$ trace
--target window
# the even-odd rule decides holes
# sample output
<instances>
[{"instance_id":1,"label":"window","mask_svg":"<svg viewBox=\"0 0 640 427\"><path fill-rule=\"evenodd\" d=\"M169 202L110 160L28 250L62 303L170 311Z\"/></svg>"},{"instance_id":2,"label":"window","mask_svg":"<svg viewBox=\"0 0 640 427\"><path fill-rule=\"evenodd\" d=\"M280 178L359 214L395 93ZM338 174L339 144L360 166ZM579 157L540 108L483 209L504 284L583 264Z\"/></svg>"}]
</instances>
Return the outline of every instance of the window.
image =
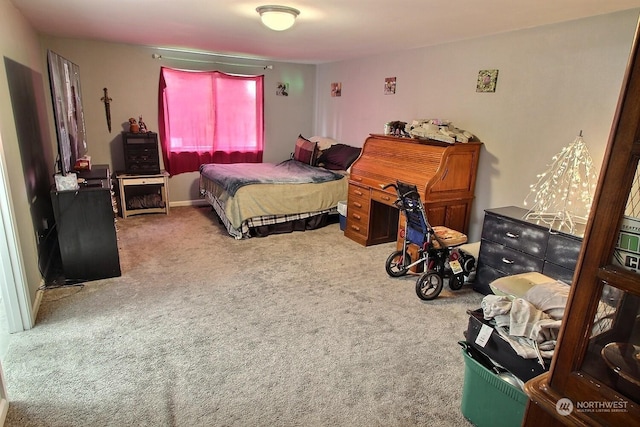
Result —
<instances>
[{"instance_id":1,"label":"window","mask_svg":"<svg viewBox=\"0 0 640 427\"><path fill-rule=\"evenodd\" d=\"M263 76L238 76L215 71L202 72L177 70L163 67L161 71L159 93L159 131L165 167L171 175L187 172L198 171L201 164L215 163L262 162L264 137L263 100Z\"/></svg>"}]
</instances>

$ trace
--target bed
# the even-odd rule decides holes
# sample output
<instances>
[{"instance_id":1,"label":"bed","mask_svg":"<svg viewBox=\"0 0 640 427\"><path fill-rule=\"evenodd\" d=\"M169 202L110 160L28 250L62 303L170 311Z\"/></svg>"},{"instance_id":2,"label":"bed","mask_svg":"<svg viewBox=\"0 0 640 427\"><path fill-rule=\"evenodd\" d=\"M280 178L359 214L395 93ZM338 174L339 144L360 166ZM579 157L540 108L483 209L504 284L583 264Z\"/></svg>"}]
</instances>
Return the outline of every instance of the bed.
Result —
<instances>
[{"instance_id":1,"label":"bed","mask_svg":"<svg viewBox=\"0 0 640 427\"><path fill-rule=\"evenodd\" d=\"M237 239L266 236L272 234L315 229L337 221L337 202L347 200L348 182L348 168L359 155L361 149L325 139L322 144L305 138L299 135L291 158L279 163L202 164L200 168L200 193L212 207L230 235Z\"/></svg>"}]
</instances>

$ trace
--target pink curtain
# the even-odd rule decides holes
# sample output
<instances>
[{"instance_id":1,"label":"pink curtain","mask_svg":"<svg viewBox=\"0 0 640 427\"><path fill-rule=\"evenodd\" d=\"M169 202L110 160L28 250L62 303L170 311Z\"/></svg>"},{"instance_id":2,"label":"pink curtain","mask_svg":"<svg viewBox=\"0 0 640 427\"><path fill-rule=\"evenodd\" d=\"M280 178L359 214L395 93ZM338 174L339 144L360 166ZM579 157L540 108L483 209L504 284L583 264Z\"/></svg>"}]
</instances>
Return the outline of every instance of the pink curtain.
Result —
<instances>
[{"instance_id":1,"label":"pink curtain","mask_svg":"<svg viewBox=\"0 0 640 427\"><path fill-rule=\"evenodd\" d=\"M217 163L262 162L264 138L263 89L263 76L243 76L231 75L216 71L186 71L161 67L159 90L159 132L165 168L172 175L187 172L198 171L201 164L208 163Z\"/></svg>"}]
</instances>

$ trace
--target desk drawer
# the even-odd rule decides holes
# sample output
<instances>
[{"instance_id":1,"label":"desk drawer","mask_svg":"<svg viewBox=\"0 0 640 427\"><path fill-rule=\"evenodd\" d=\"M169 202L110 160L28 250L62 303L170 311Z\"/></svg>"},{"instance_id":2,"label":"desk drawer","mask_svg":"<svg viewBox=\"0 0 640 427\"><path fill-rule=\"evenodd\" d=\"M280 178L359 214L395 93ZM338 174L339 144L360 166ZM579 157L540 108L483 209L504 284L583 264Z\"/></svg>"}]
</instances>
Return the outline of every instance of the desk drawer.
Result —
<instances>
[{"instance_id":1,"label":"desk drawer","mask_svg":"<svg viewBox=\"0 0 640 427\"><path fill-rule=\"evenodd\" d=\"M370 206L369 195L369 190L364 188L353 185L349 185L349 190L347 206L346 228L345 233L348 235L358 235L360 239L366 240L368 235L369 217Z\"/></svg>"},{"instance_id":2,"label":"desk drawer","mask_svg":"<svg viewBox=\"0 0 640 427\"><path fill-rule=\"evenodd\" d=\"M348 196L349 198L353 197L367 199L369 198L370 191L368 188L364 188L356 185L349 185L348 190Z\"/></svg>"},{"instance_id":3,"label":"desk drawer","mask_svg":"<svg viewBox=\"0 0 640 427\"><path fill-rule=\"evenodd\" d=\"M482 240L479 258L481 263L487 265L508 275L516 274L531 271L543 271L544 260L493 242Z\"/></svg>"},{"instance_id":4,"label":"desk drawer","mask_svg":"<svg viewBox=\"0 0 640 427\"><path fill-rule=\"evenodd\" d=\"M351 205L347 208L347 227L360 233L366 236L368 233L369 217L366 211L358 209L353 209Z\"/></svg>"},{"instance_id":5,"label":"desk drawer","mask_svg":"<svg viewBox=\"0 0 640 427\"><path fill-rule=\"evenodd\" d=\"M348 216L346 220L345 236L351 238L361 244L365 245L368 238L368 217L363 217L365 218L359 220L355 218L355 214L348 212Z\"/></svg>"},{"instance_id":6,"label":"desk drawer","mask_svg":"<svg viewBox=\"0 0 640 427\"><path fill-rule=\"evenodd\" d=\"M494 242L516 250L530 254L539 258L543 258L546 251L548 239L548 230L529 225L525 223L519 223L506 218L492 215L486 215L483 227L482 235L482 239Z\"/></svg>"},{"instance_id":7,"label":"desk drawer","mask_svg":"<svg viewBox=\"0 0 640 427\"><path fill-rule=\"evenodd\" d=\"M368 224L368 216L365 211L356 209L349 209L348 207L347 212L347 218L350 218L353 222L357 222L364 225Z\"/></svg>"},{"instance_id":8,"label":"desk drawer","mask_svg":"<svg viewBox=\"0 0 640 427\"><path fill-rule=\"evenodd\" d=\"M397 196L395 194L391 193L385 191L372 189L371 192L371 200L382 203L388 205L393 206L395 201L397 200Z\"/></svg>"}]
</instances>

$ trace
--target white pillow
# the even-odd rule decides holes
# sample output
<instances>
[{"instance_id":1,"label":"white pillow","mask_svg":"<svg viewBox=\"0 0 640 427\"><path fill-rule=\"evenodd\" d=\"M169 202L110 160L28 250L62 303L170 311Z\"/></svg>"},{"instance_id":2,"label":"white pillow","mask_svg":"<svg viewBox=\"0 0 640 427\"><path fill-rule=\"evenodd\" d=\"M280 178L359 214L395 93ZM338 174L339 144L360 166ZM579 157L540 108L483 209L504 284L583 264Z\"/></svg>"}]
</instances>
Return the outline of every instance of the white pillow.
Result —
<instances>
[{"instance_id":1,"label":"white pillow","mask_svg":"<svg viewBox=\"0 0 640 427\"><path fill-rule=\"evenodd\" d=\"M507 296L511 298L523 298L528 290L534 286L543 283L555 282L556 280L537 272L528 272L502 277L497 279L490 283L489 285L494 294L502 296Z\"/></svg>"},{"instance_id":2,"label":"white pillow","mask_svg":"<svg viewBox=\"0 0 640 427\"><path fill-rule=\"evenodd\" d=\"M321 151L327 149L331 146L339 142L334 139L329 137L316 136L312 136L314 137L309 138L310 141L317 142L317 149Z\"/></svg>"}]
</instances>

